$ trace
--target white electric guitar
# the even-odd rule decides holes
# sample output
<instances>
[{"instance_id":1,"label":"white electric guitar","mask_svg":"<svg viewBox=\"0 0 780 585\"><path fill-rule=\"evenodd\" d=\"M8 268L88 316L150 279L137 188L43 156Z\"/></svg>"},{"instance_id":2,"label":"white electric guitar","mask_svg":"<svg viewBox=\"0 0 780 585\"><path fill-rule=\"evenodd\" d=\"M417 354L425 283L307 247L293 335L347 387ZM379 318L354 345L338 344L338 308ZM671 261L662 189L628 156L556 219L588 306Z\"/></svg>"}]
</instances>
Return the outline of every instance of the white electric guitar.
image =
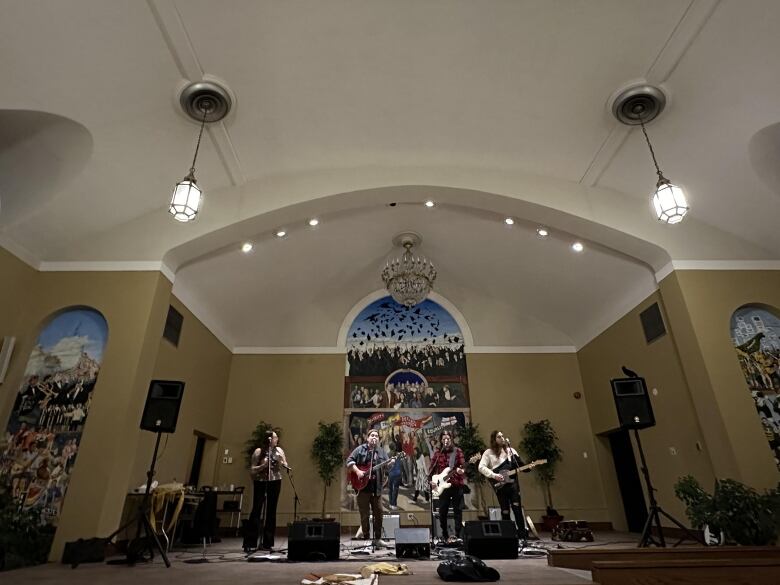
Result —
<instances>
[{"instance_id":1,"label":"white electric guitar","mask_svg":"<svg viewBox=\"0 0 780 585\"><path fill-rule=\"evenodd\" d=\"M447 466L442 472L431 477L432 495L434 497L439 497L447 488L451 487L451 483L449 481L456 472L458 470L452 470ZM469 465L478 462L481 458L481 454L476 454L466 461Z\"/></svg>"}]
</instances>

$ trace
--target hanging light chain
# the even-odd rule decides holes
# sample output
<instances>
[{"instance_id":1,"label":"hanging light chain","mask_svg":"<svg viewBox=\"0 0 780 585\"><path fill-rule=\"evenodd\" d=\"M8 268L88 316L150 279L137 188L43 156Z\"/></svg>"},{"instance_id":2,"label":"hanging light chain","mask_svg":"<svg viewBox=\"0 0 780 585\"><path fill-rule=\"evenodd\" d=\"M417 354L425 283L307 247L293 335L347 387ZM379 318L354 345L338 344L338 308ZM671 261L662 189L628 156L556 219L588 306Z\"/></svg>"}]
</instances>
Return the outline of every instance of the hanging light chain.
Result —
<instances>
[{"instance_id":1,"label":"hanging light chain","mask_svg":"<svg viewBox=\"0 0 780 585\"><path fill-rule=\"evenodd\" d=\"M665 183L669 183L668 179L663 175L656 158L655 152L647 134L644 122L640 114L639 120L644 137L649 149L658 177L658 184Z\"/></svg>"},{"instance_id":2,"label":"hanging light chain","mask_svg":"<svg viewBox=\"0 0 780 585\"><path fill-rule=\"evenodd\" d=\"M198 154L202 136L208 114L213 108L210 100L205 100L201 103L201 107L203 114L201 125L194 155L190 170L190 175L194 175L195 168L195 164Z\"/></svg>"}]
</instances>

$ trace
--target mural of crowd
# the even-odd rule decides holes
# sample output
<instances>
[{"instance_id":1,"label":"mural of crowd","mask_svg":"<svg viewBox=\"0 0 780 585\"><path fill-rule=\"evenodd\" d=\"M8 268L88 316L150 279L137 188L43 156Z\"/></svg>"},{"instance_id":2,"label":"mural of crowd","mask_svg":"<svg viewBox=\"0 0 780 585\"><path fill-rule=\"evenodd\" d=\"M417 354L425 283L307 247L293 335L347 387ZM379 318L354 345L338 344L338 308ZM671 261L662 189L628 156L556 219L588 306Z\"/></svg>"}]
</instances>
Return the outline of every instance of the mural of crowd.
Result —
<instances>
[{"instance_id":1,"label":"mural of crowd","mask_svg":"<svg viewBox=\"0 0 780 585\"><path fill-rule=\"evenodd\" d=\"M23 381L15 400L0 449L0 485L9 492L22 508L40 508L42 523L55 525L64 499L72 469L77 457L83 427L89 412L107 335L107 325L102 316L94 310L77 309L61 313L53 318L41 332L27 363Z\"/></svg>"},{"instance_id":2,"label":"mural of crowd","mask_svg":"<svg viewBox=\"0 0 780 585\"><path fill-rule=\"evenodd\" d=\"M402 510L421 511L429 509L430 491L427 481L431 455L438 446L438 435L445 427L454 433L456 444L459 431L469 419L469 402L466 364L460 328L450 314L436 302L427 300L412 308L405 307L386 297L372 303L359 313L348 331L348 374L345 380L345 422L346 454L364 441L369 430L379 430L381 445L389 455L403 455L385 476L388 484L383 492L383 506L388 511ZM357 511L356 496L348 485L345 472L342 488L342 508L346 511ZM471 507L470 492L465 498L466 508Z\"/></svg>"},{"instance_id":3,"label":"mural of crowd","mask_svg":"<svg viewBox=\"0 0 780 585\"><path fill-rule=\"evenodd\" d=\"M406 382L400 383L366 382L364 383L351 383L349 388L350 398L350 408L357 409L382 409L391 408L395 409L450 408L454 407L461 408L468 406L464 384L455 382L449 383L438 383Z\"/></svg>"},{"instance_id":4,"label":"mural of crowd","mask_svg":"<svg viewBox=\"0 0 780 585\"><path fill-rule=\"evenodd\" d=\"M348 333L347 340L348 347L347 356L350 376L385 376L398 369L411 369L428 376L463 376L466 372L463 337L457 324L447 311L433 301L427 300L412 308L398 304L388 296L371 304L357 316Z\"/></svg>"},{"instance_id":5,"label":"mural of crowd","mask_svg":"<svg viewBox=\"0 0 780 585\"><path fill-rule=\"evenodd\" d=\"M764 308L749 306L737 310L733 315L731 321L732 339L746 380L756 407L764 433L774 456L776 465L780 470L780 317Z\"/></svg>"}]
</instances>

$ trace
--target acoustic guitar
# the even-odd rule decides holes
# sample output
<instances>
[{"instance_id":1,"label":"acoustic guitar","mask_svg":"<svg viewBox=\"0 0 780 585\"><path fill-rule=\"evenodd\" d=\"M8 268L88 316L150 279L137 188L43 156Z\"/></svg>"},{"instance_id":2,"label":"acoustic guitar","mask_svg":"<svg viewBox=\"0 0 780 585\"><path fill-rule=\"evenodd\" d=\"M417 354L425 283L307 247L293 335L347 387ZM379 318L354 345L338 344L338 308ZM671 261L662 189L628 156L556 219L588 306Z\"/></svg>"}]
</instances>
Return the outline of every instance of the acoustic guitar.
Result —
<instances>
[{"instance_id":1,"label":"acoustic guitar","mask_svg":"<svg viewBox=\"0 0 780 585\"><path fill-rule=\"evenodd\" d=\"M544 459L539 459L518 468L510 469L511 464L509 458L500 465L492 470L493 472L502 476L501 480L490 479L493 487L497 489L505 485L508 480L519 472L531 469L539 465L546 464L548 460Z\"/></svg>"},{"instance_id":2,"label":"acoustic guitar","mask_svg":"<svg viewBox=\"0 0 780 585\"><path fill-rule=\"evenodd\" d=\"M431 489L433 497L439 497L447 488L451 487L451 483L449 481L456 472L456 470L452 470L447 466L441 473L431 476L431 483L432 489ZM466 464L472 464L478 462L481 458L481 454L476 454L467 460Z\"/></svg>"},{"instance_id":3,"label":"acoustic guitar","mask_svg":"<svg viewBox=\"0 0 780 585\"><path fill-rule=\"evenodd\" d=\"M354 471L349 474L349 479L352 487L356 493L366 488L372 478L376 477L374 472L383 467L391 464L398 460L406 459L406 453L400 452L393 458L374 465L372 467L370 463L360 464L356 464L356 468L364 472L363 477L358 477Z\"/></svg>"}]
</instances>

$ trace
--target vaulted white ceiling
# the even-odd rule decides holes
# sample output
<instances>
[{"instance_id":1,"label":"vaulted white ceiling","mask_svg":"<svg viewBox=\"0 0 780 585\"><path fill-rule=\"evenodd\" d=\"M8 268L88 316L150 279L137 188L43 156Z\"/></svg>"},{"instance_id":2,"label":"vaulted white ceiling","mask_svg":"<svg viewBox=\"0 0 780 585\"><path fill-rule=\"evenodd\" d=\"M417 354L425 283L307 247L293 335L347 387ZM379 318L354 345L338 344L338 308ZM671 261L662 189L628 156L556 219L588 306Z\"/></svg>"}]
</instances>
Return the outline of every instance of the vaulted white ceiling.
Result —
<instances>
[{"instance_id":1,"label":"vaulted white ceiling","mask_svg":"<svg viewBox=\"0 0 780 585\"><path fill-rule=\"evenodd\" d=\"M397 232L413 228L424 236L422 249L439 267L438 291L461 310L479 346L581 345L655 285L654 273L671 261L724 260L776 261L780 256L778 156L780 149L780 76L775 75L780 4L771 0L547 1L395 0L265 1L153 0L121 3L87 0L29 2L5 0L0 33L0 243L33 264L50 270L85 262L163 262L176 273L175 287L230 346L333 346L343 318L359 299L381 287L378 274ZM670 98L666 112L647 128L667 177L686 187L693 210L679 226L662 226L651 216L648 199L656 177L641 134L616 122L609 113L610 96L637 80L660 85ZM207 129L196 171L207 198L195 223L179 225L166 212L171 188L188 170L198 128L177 109L177 94L187 81L221 79L237 98L230 116ZM549 225L555 237L542 242L532 232L537 223ZM575 237L586 242L586 254L574 256L567 247ZM248 257L236 250L246 238L258 244ZM324 220L317 230L306 229L304 220L316 214ZM276 242L270 234L279 226L289 227L289 237ZM519 221L509 230L500 221L507 214ZM419 205L428 197L438 201L433 211Z\"/></svg>"}]
</instances>

